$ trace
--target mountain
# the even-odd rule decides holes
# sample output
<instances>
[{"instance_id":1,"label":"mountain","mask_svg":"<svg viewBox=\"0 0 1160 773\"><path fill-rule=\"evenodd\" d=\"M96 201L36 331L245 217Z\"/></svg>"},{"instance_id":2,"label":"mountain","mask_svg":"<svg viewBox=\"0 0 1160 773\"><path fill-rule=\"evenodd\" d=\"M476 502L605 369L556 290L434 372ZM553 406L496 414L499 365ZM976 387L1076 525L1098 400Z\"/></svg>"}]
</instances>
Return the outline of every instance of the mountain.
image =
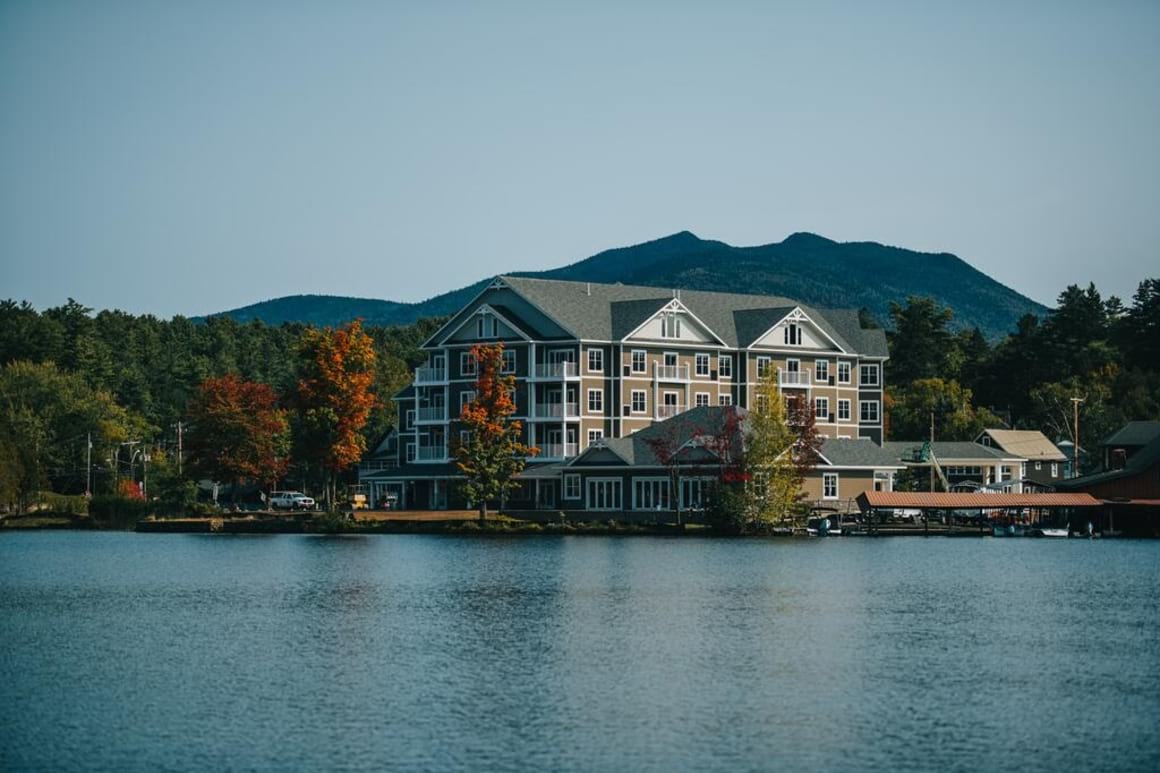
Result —
<instances>
[{"instance_id":1,"label":"mountain","mask_svg":"<svg viewBox=\"0 0 1160 773\"><path fill-rule=\"evenodd\" d=\"M867 308L882 323L888 322L890 301L904 302L908 295L930 296L954 310L956 328L977 326L991 339L1013 330L1018 319L1026 313L1043 315L1048 309L994 280L950 253L922 253L872 242L839 243L811 233L795 233L779 243L750 247L735 247L719 241L704 240L686 231L638 245L608 250L568 266L545 271L512 273L520 276L600 282L615 282L677 288L782 295L819 307ZM272 325L291 320L333 326L361 316L367 324L405 324L421 318L453 313L482 289L488 279L417 303L314 295L288 296L221 313L242 321L259 318Z\"/></svg>"}]
</instances>

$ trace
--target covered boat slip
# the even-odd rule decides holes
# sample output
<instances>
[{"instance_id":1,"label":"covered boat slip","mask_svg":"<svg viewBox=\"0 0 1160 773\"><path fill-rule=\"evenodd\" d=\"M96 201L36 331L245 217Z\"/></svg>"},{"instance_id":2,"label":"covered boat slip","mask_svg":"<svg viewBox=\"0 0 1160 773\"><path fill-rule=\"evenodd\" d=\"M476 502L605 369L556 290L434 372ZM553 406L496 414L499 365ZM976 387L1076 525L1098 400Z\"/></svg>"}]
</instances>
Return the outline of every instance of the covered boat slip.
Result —
<instances>
[{"instance_id":1,"label":"covered boat slip","mask_svg":"<svg viewBox=\"0 0 1160 773\"><path fill-rule=\"evenodd\" d=\"M887 533L881 526L895 513L905 511L922 513L923 533L929 532L931 519L937 518L949 530L959 527L971 527L979 533L986 533L995 524L1017 524L1031 527L1074 526L1078 529L1081 521L1085 524L1095 517L1103 503L1087 493L964 493L867 491L858 495L856 499L868 533Z\"/></svg>"}]
</instances>

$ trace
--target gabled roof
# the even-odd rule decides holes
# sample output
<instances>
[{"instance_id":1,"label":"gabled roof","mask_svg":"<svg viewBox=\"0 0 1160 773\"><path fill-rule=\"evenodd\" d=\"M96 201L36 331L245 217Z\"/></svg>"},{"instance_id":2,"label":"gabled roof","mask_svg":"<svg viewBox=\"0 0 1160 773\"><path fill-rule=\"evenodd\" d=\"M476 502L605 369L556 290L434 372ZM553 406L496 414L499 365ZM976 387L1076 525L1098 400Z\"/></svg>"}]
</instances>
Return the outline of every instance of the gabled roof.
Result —
<instances>
[{"instance_id":1,"label":"gabled roof","mask_svg":"<svg viewBox=\"0 0 1160 773\"><path fill-rule=\"evenodd\" d=\"M1022 461L1022 457L1014 456L994 447L988 447L971 441L935 441L932 449L940 464L953 464L958 460ZM914 462L915 455L922 449L925 441L889 441L882 444L884 448L896 458L905 462Z\"/></svg>"},{"instance_id":2,"label":"gabled roof","mask_svg":"<svg viewBox=\"0 0 1160 773\"><path fill-rule=\"evenodd\" d=\"M877 357L888 357L884 330L862 330L855 310L819 310L784 297L686 290L675 290L646 286L538 279L505 275L499 280L550 316L578 339L619 342L675 297L730 348L747 348L795 308L799 308L827 335L847 351Z\"/></svg>"},{"instance_id":3,"label":"gabled roof","mask_svg":"<svg viewBox=\"0 0 1160 773\"><path fill-rule=\"evenodd\" d=\"M1160 436L1160 421L1131 421L1104 439L1102 444L1106 446L1145 446Z\"/></svg>"},{"instance_id":4,"label":"gabled roof","mask_svg":"<svg viewBox=\"0 0 1160 773\"><path fill-rule=\"evenodd\" d=\"M600 450L606 450L623 460L626 466L656 467L664 466L657 454L657 445L667 446L676 451L697 438L709 434L720 434L731 416L736 416L744 420L745 409L735 406L703 406L691 409L664 421L658 422L640 430L627 437L603 439L599 445L591 446L570 463L579 466L584 466L585 458L593 456ZM700 463L705 458L699 453L691 454L681 451L681 457L690 459L691 463ZM741 439L739 435L736 439L740 445Z\"/></svg>"},{"instance_id":5,"label":"gabled roof","mask_svg":"<svg viewBox=\"0 0 1160 773\"><path fill-rule=\"evenodd\" d=\"M1041 431L1034 430L985 429L975 441L980 442L984 436L989 436L994 445L1011 455L1025 458L1032 461L1065 462L1067 458Z\"/></svg>"},{"instance_id":6,"label":"gabled roof","mask_svg":"<svg viewBox=\"0 0 1160 773\"><path fill-rule=\"evenodd\" d=\"M1160 436L1157 437L1130 457L1122 469L1105 471L1065 480L1057 483L1056 487L1060 489L1082 489L1090 485L1131 477L1145 473L1153 466L1160 463Z\"/></svg>"}]
</instances>

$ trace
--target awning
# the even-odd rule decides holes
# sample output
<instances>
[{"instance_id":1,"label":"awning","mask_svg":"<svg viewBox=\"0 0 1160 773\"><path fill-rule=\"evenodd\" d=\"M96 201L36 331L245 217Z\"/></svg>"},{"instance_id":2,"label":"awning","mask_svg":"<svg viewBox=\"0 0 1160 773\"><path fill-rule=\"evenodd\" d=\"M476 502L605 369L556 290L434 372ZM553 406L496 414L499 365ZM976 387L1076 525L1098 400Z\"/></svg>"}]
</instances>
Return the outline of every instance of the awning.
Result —
<instances>
[{"instance_id":1,"label":"awning","mask_svg":"<svg viewBox=\"0 0 1160 773\"><path fill-rule=\"evenodd\" d=\"M864 511L875 509L976 509L1090 507L1098 507L1103 503L1086 493L950 493L869 491L857 495L858 506Z\"/></svg>"}]
</instances>

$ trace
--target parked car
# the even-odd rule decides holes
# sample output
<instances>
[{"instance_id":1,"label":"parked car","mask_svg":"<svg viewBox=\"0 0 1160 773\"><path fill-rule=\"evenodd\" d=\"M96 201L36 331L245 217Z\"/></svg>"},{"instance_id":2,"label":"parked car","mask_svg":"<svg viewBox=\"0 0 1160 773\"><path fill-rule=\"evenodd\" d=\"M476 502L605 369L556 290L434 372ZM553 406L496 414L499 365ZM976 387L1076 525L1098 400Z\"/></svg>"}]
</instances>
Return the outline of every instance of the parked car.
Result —
<instances>
[{"instance_id":1,"label":"parked car","mask_svg":"<svg viewBox=\"0 0 1160 773\"><path fill-rule=\"evenodd\" d=\"M298 491L273 491L269 497L269 504L272 510L311 510L315 508L315 500Z\"/></svg>"}]
</instances>

